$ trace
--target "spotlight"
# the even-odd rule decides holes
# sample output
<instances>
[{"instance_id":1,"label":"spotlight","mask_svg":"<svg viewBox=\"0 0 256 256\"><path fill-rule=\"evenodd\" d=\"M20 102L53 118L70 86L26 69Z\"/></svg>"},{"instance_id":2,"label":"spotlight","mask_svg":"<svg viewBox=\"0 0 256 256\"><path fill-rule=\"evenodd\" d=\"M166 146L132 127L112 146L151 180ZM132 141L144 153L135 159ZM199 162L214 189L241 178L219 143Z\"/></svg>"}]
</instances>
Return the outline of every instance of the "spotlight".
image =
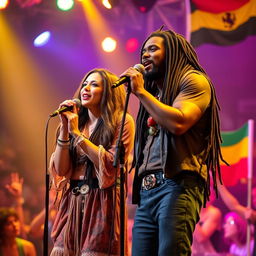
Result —
<instances>
[{"instance_id":1,"label":"spotlight","mask_svg":"<svg viewBox=\"0 0 256 256\"><path fill-rule=\"evenodd\" d=\"M135 38L131 38L127 40L126 45L126 50L131 53L136 51L138 48L139 44L137 39Z\"/></svg>"},{"instance_id":2,"label":"spotlight","mask_svg":"<svg viewBox=\"0 0 256 256\"><path fill-rule=\"evenodd\" d=\"M57 0L57 6L60 10L64 11L68 11L72 9L74 6L74 0Z\"/></svg>"},{"instance_id":3,"label":"spotlight","mask_svg":"<svg viewBox=\"0 0 256 256\"><path fill-rule=\"evenodd\" d=\"M102 44L101 44L104 51L107 52L113 52L116 48L117 43L116 40L110 37L106 37L102 42Z\"/></svg>"},{"instance_id":4,"label":"spotlight","mask_svg":"<svg viewBox=\"0 0 256 256\"><path fill-rule=\"evenodd\" d=\"M44 31L44 32L40 34L35 38L33 43L35 47L41 47L45 45L49 42L51 35L50 31Z\"/></svg>"},{"instance_id":5,"label":"spotlight","mask_svg":"<svg viewBox=\"0 0 256 256\"><path fill-rule=\"evenodd\" d=\"M114 8L115 7L119 4L119 0L102 0L102 3L105 8L110 9Z\"/></svg>"},{"instance_id":6,"label":"spotlight","mask_svg":"<svg viewBox=\"0 0 256 256\"><path fill-rule=\"evenodd\" d=\"M145 13L149 11L150 11L156 2L158 0L132 0L132 1L135 6L140 12Z\"/></svg>"},{"instance_id":7,"label":"spotlight","mask_svg":"<svg viewBox=\"0 0 256 256\"><path fill-rule=\"evenodd\" d=\"M9 0L0 0L0 10L2 10L6 8L9 3Z\"/></svg>"}]
</instances>

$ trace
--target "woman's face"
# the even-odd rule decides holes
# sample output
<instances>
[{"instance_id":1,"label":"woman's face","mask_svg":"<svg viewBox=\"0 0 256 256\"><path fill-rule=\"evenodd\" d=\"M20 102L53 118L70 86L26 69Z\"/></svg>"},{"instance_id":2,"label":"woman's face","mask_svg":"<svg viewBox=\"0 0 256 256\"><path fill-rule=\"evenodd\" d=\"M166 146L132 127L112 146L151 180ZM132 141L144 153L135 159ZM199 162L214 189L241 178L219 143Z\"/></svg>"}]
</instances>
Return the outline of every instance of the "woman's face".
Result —
<instances>
[{"instance_id":1,"label":"woman's face","mask_svg":"<svg viewBox=\"0 0 256 256\"><path fill-rule=\"evenodd\" d=\"M224 226L224 238L228 238L231 239L237 236L238 234L237 226L233 217L231 216L227 218L225 222L223 228Z\"/></svg>"},{"instance_id":2,"label":"woman's face","mask_svg":"<svg viewBox=\"0 0 256 256\"><path fill-rule=\"evenodd\" d=\"M19 235L20 233L20 222L15 216L11 216L9 217L8 217L3 229L5 237L15 237Z\"/></svg>"},{"instance_id":3,"label":"woman's face","mask_svg":"<svg viewBox=\"0 0 256 256\"><path fill-rule=\"evenodd\" d=\"M80 92L82 105L83 106L89 109L99 108L101 101L103 93L103 80L100 74L95 72L95 73L90 74L86 79L83 84L83 86Z\"/></svg>"}]
</instances>

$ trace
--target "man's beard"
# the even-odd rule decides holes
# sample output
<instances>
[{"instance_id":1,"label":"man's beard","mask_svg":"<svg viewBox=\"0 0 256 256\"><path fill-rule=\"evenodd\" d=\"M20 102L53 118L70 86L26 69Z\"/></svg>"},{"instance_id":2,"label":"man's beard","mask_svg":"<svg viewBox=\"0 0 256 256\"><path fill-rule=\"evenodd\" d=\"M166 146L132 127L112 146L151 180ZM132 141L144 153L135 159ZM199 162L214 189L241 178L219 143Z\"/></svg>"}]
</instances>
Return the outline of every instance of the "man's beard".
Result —
<instances>
[{"instance_id":1,"label":"man's beard","mask_svg":"<svg viewBox=\"0 0 256 256\"><path fill-rule=\"evenodd\" d=\"M163 65L161 66L157 66L153 65L153 67L151 71L145 73L145 79L151 81L160 80L158 79L164 78L165 69Z\"/></svg>"}]
</instances>

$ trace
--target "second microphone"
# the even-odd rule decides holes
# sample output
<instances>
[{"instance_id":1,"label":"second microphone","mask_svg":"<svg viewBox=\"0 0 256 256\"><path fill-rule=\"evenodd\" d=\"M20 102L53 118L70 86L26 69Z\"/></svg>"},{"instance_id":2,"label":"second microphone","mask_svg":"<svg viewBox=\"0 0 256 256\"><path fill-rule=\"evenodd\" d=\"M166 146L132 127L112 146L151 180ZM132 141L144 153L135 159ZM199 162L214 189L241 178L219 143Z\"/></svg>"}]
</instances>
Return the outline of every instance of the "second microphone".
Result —
<instances>
[{"instance_id":1,"label":"second microphone","mask_svg":"<svg viewBox=\"0 0 256 256\"><path fill-rule=\"evenodd\" d=\"M118 87L123 84L127 82L129 82L130 78L126 76L123 76L119 78L112 86L112 88L114 88ZM137 71L143 74L144 74L145 70L144 66L141 64L135 64L134 67Z\"/></svg>"}]
</instances>

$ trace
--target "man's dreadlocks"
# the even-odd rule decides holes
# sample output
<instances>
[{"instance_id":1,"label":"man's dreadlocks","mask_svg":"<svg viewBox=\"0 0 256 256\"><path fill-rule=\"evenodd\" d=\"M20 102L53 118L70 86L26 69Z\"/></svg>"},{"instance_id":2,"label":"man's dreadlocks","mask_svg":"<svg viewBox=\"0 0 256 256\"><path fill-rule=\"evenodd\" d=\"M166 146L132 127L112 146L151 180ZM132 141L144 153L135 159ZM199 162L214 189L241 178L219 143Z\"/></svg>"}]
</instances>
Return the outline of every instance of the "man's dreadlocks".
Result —
<instances>
[{"instance_id":1,"label":"man's dreadlocks","mask_svg":"<svg viewBox=\"0 0 256 256\"><path fill-rule=\"evenodd\" d=\"M149 36L144 43L141 50L141 58L142 56L142 49L150 37L161 37L164 39L165 49L165 69L166 69L163 86L164 93L161 98L162 102L168 105L172 105L179 92L179 88L181 80L188 71L192 69L197 70L202 73L208 79L211 89L210 114L210 118L209 137L207 143L207 147L203 159L203 163L205 163L207 167L206 197L208 200L210 193L210 171L212 175L213 185L217 196L217 174L221 183L220 160L221 160L227 164L222 157L220 146L222 141L220 130L220 122L218 112L220 108L218 103L213 85L206 73L199 63L197 55L190 43L186 41L184 37L170 30L164 32L160 29ZM145 136L143 132L143 128L148 114L142 104L141 104L137 118L135 144L139 141L145 142ZM145 89L154 94L156 91L156 87L154 83L146 80L145 83ZM143 143L137 143L138 147L135 151L134 165L137 162L142 150Z\"/></svg>"}]
</instances>

